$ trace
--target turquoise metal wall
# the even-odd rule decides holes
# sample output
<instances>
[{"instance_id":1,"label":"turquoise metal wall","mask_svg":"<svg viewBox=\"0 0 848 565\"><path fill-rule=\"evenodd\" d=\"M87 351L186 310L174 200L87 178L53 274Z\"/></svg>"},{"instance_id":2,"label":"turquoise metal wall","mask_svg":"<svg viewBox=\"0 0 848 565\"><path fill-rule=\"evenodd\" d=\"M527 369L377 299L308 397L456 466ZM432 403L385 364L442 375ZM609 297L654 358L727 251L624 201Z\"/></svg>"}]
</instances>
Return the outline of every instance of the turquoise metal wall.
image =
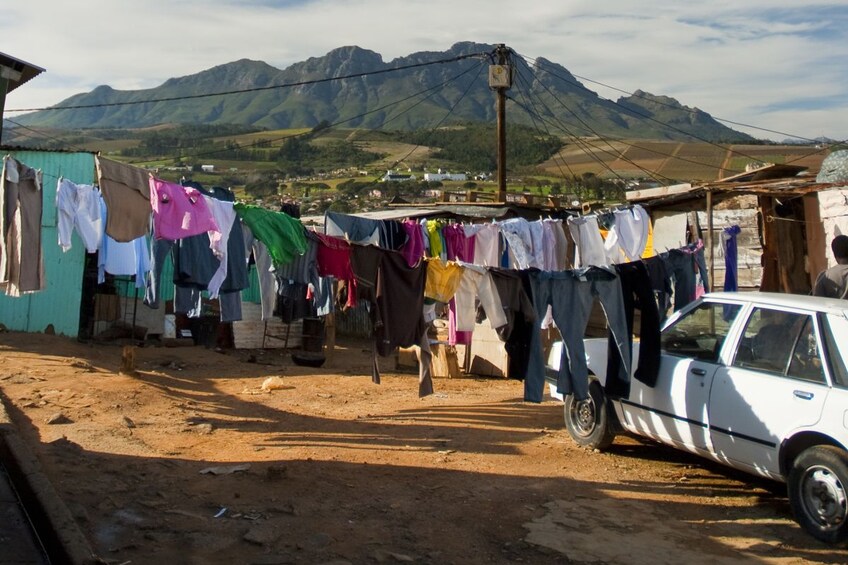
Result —
<instances>
[{"instance_id":1,"label":"turquoise metal wall","mask_svg":"<svg viewBox=\"0 0 848 565\"><path fill-rule=\"evenodd\" d=\"M95 184L94 154L81 152L72 153L33 151L10 151L11 155L26 165L43 171L42 249L47 288L43 291L16 298L7 297L0 291L0 322L12 331L41 332L51 323L57 333L73 337L78 335L83 270L85 250L81 240L74 233L71 250L64 254L58 244L57 219L55 203L58 177L63 176L79 184Z\"/></svg>"},{"instance_id":2,"label":"turquoise metal wall","mask_svg":"<svg viewBox=\"0 0 848 565\"><path fill-rule=\"evenodd\" d=\"M175 292L175 286L165 281L173 281L173 264L170 254L167 257L162 269L162 283L160 293L160 300L163 302L173 300ZM250 286L246 289L242 291L242 300L246 302L261 303L261 298L257 271L255 265L251 265L248 273L249 277Z\"/></svg>"}]
</instances>

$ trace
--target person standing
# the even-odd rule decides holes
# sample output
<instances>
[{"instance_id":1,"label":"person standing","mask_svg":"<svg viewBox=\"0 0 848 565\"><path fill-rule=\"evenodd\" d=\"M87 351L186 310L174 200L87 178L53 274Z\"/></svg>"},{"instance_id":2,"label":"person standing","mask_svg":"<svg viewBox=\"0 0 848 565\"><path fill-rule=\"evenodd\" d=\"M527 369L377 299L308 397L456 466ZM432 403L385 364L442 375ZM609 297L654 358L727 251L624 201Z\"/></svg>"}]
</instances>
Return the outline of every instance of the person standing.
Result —
<instances>
[{"instance_id":1,"label":"person standing","mask_svg":"<svg viewBox=\"0 0 848 565\"><path fill-rule=\"evenodd\" d=\"M838 235L832 240L831 247L837 264L819 274L816 281L813 291L813 295L818 296L844 299L848 298L848 235Z\"/></svg>"}]
</instances>

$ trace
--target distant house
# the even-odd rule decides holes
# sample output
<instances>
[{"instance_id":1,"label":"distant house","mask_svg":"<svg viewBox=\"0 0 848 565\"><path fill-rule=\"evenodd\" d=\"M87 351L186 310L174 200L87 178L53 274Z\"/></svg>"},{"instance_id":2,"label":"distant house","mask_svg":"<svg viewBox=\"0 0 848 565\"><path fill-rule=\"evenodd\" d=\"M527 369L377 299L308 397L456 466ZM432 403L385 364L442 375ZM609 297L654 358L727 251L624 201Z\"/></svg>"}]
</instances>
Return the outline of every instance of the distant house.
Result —
<instances>
[{"instance_id":1,"label":"distant house","mask_svg":"<svg viewBox=\"0 0 848 565\"><path fill-rule=\"evenodd\" d=\"M215 165L201 165L201 168L202 172L209 173L214 173L215 169Z\"/></svg>"},{"instance_id":2,"label":"distant house","mask_svg":"<svg viewBox=\"0 0 848 565\"><path fill-rule=\"evenodd\" d=\"M466 181L468 177L466 173L450 173L440 168L437 173L425 173L424 180L430 182L439 182L447 180L450 181Z\"/></svg>"},{"instance_id":3,"label":"distant house","mask_svg":"<svg viewBox=\"0 0 848 565\"><path fill-rule=\"evenodd\" d=\"M416 180L415 175L409 174L401 174L391 170L388 170L381 180L385 182L403 182Z\"/></svg>"}]
</instances>

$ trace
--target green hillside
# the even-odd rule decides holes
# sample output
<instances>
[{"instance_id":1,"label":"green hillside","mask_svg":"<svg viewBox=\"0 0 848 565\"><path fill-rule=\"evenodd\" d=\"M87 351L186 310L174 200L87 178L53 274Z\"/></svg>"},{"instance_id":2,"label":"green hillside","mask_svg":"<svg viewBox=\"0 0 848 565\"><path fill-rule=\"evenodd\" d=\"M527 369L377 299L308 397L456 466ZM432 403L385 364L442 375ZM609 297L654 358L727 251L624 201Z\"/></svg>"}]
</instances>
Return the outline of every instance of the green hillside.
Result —
<instances>
[{"instance_id":1,"label":"green hillside","mask_svg":"<svg viewBox=\"0 0 848 565\"><path fill-rule=\"evenodd\" d=\"M375 52L353 46L338 48L321 57L314 57L281 70L262 62L244 59L211 68L192 75L169 79L156 88L121 92L105 85L69 98L56 106L96 106L34 112L15 119L26 126L62 129L99 128L140 128L165 124L220 125L235 124L269 130L314 127L324 122L342 127L392 131L424 129L444 125L473 122L492 123L496 120L494 95L487 83L488 58L479 55L493 52L493 46L462 41L443 52L419 52L387 62ZM578 81L565 67L540 57L532 67L516 56L513 60L516 80L508 93L507 110L509 123L535 126L564 138L587 136L688 141L698 140L746 142L752 138L722 125L700 110L689 108L670 98L639 92L615 102L601 98ZM204 96L232 90L251 90L237 94ZM475 54L479 56L437 64L431 63ZM362 75L342 80L325 79ZM404 70L385 72L402 66Z\"/></svg>"}]
</instances>

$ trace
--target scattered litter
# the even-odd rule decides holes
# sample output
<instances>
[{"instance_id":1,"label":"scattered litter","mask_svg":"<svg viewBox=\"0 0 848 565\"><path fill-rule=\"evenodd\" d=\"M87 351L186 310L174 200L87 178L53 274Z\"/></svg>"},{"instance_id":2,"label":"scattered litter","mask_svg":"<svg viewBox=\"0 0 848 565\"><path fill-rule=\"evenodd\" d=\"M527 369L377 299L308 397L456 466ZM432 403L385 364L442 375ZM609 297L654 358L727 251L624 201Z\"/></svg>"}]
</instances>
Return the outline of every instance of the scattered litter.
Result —
<instances>
[{"instance_id":1,"label":"scattered litter","mask_svg":"<svg viewBox=\"0 0 848 565\"><path fill-rule=\"evenodd\" d=\"M212 433L214 429L213 423L204 422L206 423L202 423L194 424L190 428L196 433L204 435L208 435Z\"/></svg>"},{"instance_id":2,"label":"scattered litter","mask_svg":"<svg viewBox=\"0 0 848 565\"><path fill-rule=\"evenodd\" d=\"M60 424L68 424L72 422L68 417L61 413L57 413L52 415L46 419L46 423L51 425Z\"/></svg>"},{"instance_id":3,"label":"scattered litter","mask_svg":"<svg viewBox=\"0 0 848 565\"><path fill-rule=\"evenodd\" d=\"M229 466L217 466L209 467L204 469L199 472L201 474L206 474L221 475L232 474L238 472L242 472L247 471L250 467L250 463L237 465Z\"/></svg>"},{"instance_id":4,"label":"scattered litter","mask_svg":"<svg viewBox=\"0 0 848 565\"><path fill-rule=\"evenodd\" d=\"M223 516L227 511L227 509L226 507L222 507L213 517L214 518L219 518Z\"/></svg>"},{"instance_id":5,"label":"scattered litter","mask_svg":"<svg viewBox=\"0 0 848 565\"><path fill-rule=\"evenodd\" d=\"M269 392L273 390L282 390L293 389L294 387L290 385L286 385L280 377L276 376L272 376L265 379L261 386L261 389L266 392Z\"/></svg>"}]
</instances>

